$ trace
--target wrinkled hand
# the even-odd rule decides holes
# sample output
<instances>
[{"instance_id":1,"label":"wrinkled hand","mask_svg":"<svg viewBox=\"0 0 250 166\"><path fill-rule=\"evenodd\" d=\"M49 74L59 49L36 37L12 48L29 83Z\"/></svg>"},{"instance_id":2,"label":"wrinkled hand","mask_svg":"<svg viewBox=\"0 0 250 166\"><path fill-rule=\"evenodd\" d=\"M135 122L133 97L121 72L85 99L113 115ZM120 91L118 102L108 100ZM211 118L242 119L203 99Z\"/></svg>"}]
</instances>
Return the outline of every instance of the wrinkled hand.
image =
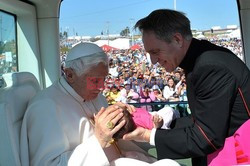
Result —
<instances>
[{"instance_id":1,"label":"wrinkled hand","mask_svg":"<svg viewBox=\"0 0 250 166\"><path fill-rule=\"evenodd\" d=\"M110 146L109 142L110 142L114 134L125 124L125 120L121 121L120 123L116 125L116 124L118 121L123 115L122 110L120 107L113 105L106 108L106 109L102 107L98 114L94 116L95 124L95 126L94 133L99 142L103 149L104 148ZM115 126L112 130L107 127L107 123L111 121L114 125Z\"/></svg>"},{"instance_id":2,"label":"wrinkled hand","mask_svg":"<svg viewBox=\"0 0 250 166\"><path fill-rule=\"evenodd\" d=\"M150 142L150 138L151 130L146 129L141 127L138 127L133 131L124 135L123 138L125 140L134 140L140 142Z\"/></svg>"},{"instance_id":3,"label":"wrinkled hand","mask_svg":"<svg viewBox=\"0 0 250 166\"><path fill-rule=\"evenodd\" d=\"M130 113L131 115L134 111L135 113L135 107L132 105L126 104L121 102L118 102L114 104L116 105L123 109L127 109Z\"/></svg>"}]
</instances>

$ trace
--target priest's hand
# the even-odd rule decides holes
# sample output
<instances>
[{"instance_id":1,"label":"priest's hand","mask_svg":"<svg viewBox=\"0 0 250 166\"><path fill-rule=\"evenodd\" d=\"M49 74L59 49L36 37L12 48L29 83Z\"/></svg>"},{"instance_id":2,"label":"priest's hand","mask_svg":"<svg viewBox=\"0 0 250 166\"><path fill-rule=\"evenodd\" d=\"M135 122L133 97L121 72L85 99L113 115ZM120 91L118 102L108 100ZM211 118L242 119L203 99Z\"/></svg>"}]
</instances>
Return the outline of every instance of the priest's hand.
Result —
<instances>
[{"instance_id":1,"label":"priest's hand","mask_svg":"<svg viewBox=\"0 0 250 166\"><path fill-rule=\"evenodd\" d=\"M95 122L95 126L94 133L99 142L102 147L102 148L109 147L110 145L110 141L111 141L114 134L125 124L125 120L121 121L120 123L116 125L116 124L119 120L119 119L123 117L122 109L118 106L113 105L106 108L106 109L102 107L100 111L94 117Z\"/></svg>"},{"instance_id":2,"label":"priest's hand","mask_svg":"<svg viewBox=\"0 0 250 166\"><path fill-rule=\"evenodd\" d=\"M150 138L151 130L146 129L141 127L138 127L133 131L124 135L123 138L125 140L134 140L140 142L150 142Z\"/></svg>"},{"instance_id":3,"label":"priest's hand","mask_svg":"<svg viewBox=\"0 0 250 166\"><path fill-rule=\"evenodd\" d=\"M156 114L152 116L152 119L154 128L161 128L163 125L163 118L157 114Z\"/></svg>"}]
</instances>

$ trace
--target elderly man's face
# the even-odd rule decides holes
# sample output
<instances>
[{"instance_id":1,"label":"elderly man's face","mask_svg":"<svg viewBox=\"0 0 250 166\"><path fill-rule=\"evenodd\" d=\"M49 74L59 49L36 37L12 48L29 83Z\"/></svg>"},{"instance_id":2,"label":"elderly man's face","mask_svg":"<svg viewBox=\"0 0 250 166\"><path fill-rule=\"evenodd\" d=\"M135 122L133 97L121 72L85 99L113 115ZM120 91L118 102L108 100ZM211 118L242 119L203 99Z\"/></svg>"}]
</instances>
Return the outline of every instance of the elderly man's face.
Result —
<instances>
[{"instance_id":1,"label":"elderly man's face","mask_svg":"<svg viewBox=\"0 0 250 166\"><path fill-rule=\"evenodd\" d=\"M74 80L74 84L72 86L75 91L82 97L86 100L92 100L96 98L102 89L104 89L104 82L105 78L108 74L108 66L106 66L102 63L97 64L99 65L93 67L89 69L87 73L85 73L78 77L77 75Z\"/></svg>"}]
</instances>

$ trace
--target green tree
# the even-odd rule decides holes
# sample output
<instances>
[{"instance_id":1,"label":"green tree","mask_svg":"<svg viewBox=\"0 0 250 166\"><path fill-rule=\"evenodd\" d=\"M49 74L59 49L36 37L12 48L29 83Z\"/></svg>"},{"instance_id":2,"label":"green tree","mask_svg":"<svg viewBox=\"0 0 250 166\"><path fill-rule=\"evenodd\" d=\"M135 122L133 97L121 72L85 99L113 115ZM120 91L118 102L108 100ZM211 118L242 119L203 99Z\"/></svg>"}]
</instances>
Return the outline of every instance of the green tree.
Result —
<instances>
[{"instance_id":1,"label":"green tree","mask_svg":"<svg viewBox=\"0 0 250 166\"><path fill-rule=\"evenodd\" d=\"M129 36L130 32L129 27L127 27L121 31L120 34L122 36Z\"/></svg>"},{"instance_id":2,"label":"green tree","mask_svg":"<svg viewBox=\"0 0 250 166\"><path fill-rule=\"evenodd\" d=\"M13 39L12 41L9 41L5 43L3 42L0 43L0 53L8 52L12 52L12 54L16 54L16 43Z\"/></svg>"},{"instance_id":3,"label":"green tree","mask_svg":"<svg viewBox=\"0 0 250 166\"><path fill-rule=\"evenodd\" d=\"M61 55L66 53L67 54L70 49L66 46L62 46L61 48L60 46L60 53Z\"/></svg>"}]
</instances>

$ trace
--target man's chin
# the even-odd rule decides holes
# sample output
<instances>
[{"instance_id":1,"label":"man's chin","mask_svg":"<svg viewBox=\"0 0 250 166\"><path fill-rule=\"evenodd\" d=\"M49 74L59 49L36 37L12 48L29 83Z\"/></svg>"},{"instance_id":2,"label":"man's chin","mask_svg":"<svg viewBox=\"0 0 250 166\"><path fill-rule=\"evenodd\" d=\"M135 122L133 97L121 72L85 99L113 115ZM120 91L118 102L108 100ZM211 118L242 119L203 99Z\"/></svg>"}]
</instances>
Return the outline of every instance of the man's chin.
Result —
<instances>
[{"instance_id":1,"label":"man's chin","mask_svg":"<svg viewBox=\"0 0 250 166\"><path fill-rule=\"evenodd\" d=\"M171 68L167 66L168 67L165 67L166 72L171 72L175 70L176 69Z\"/></svg>"}]
</instances>

